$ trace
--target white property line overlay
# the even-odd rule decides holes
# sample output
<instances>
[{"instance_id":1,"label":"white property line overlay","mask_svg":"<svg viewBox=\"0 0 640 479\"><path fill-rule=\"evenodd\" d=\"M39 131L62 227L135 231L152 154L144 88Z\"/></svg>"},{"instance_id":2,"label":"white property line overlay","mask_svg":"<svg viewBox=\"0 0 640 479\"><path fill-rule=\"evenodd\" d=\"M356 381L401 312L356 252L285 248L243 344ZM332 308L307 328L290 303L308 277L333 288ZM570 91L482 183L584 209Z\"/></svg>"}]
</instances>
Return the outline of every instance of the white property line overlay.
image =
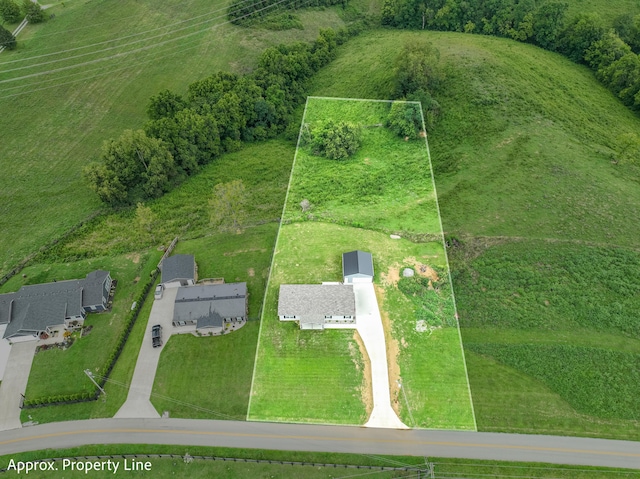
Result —
<instances>
[{"instance_id":1,"label":"white property line overlay","mask_svg":"<svg viewBox=\"0 0 640 479\"><path fill-rule=\"evenodd\" d=\"M449 277L449 281L454 307L455 317L464 367L467 383L469 397L472 413L474 425L474 429L477 433L477 425L475 412L470 385L463 343L462 340L458 317L457 307L449 263L441 216L440 212L437 192L430 155L430 151L426 131L426 127L422 108L420 103L420 110L423 129L425 133L425 143L427 150L427 154L436 204L439 219L441 234L447 269Z\"/></svg>"},{"instance_id":2,"label":"white property line overlay","mask_svg":"<svg viewBox=\"0 0 640 479\"><path fill-rule=\"evenodd\" d=\"M252 378L248 408L247 413L247 421L249 421L258 356L261 337L266 300L280 235L282 224L287 203L294 170L298 154L300 142L308 105L310 99L342 101L376 102L383 103L396 103L417 104L420 110L423 131L425 132L425 143L430 172L440 227L441 237L445 258L454 308L454 312L465 373L474 426L474 429L477 433L477 425L475 412L466 363L466 359L463 346L458 318L457 306L451 277L451 273L446 246L436 187L430 155L430 151L426 134L426 127L422 107L419 101L388 100L374 99L350 98L319 96L307 96L304 110L298 137L288 185L274 249L261 312L259 334L254 361L254 368ZM269 421L267 420L255 419L255 421ZM306 422L303 424L310 424Z\"/></svg>"},{"instance_id":3,"label":"white property line overlay","mask_svg":"<svg viewBox=\"0 0 640 479\"><path fill-rule=\"evenodd\" d=\"M256 372L263 322L264 324L264 317L265 307L269 289L271 277L272 273L282 225L287 203L295 165L298 153L304 122L306 115L308 103L310 97L306 98L305 105L302 119L293 160L291 168L289 180L282 211L275 244L269 271L269 275L265 289L261 311L259 333L254 361L254 365L251 384L249 400L247 412L247 421L249 421Z\"/></svg>"}]
</instances>

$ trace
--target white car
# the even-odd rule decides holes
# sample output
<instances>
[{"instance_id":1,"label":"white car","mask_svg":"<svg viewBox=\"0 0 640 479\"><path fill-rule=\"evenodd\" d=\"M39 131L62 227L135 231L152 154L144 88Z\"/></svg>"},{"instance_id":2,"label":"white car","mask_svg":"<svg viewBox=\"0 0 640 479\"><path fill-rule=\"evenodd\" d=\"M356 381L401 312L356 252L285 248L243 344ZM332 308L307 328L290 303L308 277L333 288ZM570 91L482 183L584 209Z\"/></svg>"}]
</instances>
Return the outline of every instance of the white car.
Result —
<instances>
[{"instance_id":1,"label":"white car","mask_svg":"<svg viewBox=\"0 0 640 479\"><path fill-rule=\"evenodd\" d=\"M154 298L157 299L161 299L162 297L164 288L162 284L158 284L155 290Z\"/></svg>"}]
</instances>

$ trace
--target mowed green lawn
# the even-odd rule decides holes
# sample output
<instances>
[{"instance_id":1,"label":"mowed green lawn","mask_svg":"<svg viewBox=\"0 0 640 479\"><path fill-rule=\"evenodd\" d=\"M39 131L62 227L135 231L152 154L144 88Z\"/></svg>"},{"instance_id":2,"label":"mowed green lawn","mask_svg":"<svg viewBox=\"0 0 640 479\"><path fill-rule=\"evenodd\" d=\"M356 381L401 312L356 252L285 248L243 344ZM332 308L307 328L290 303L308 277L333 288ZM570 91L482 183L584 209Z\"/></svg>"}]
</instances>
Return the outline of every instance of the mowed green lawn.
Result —
<instances>
[{"instance_id":1,"label":"mowed green lawn","mask_svg":"<svg viewBox=\"0 0 640 479\"><path fill-rule=\"evenodd\" d=\"M74 263L64 263L42 264L24 269L23 273L26 277L16 276L3 286L2 291L6 292L19 289L22 284L33 284L49 282L54 280L81 279L88 273L97 269L104 269L110 271L111 276L118 281L112 311L106 313L88 314L85 326L92 328L89 334L82 338L77 338L71 347L66 350L56 348L39 352L35 355L26 392L27 399L31 399L89 391L93 391L94 387L84 373L85 368L97 373L103 373L105 364L115 345L124 325L124 320L134 299L146 282L161 256L160 252L146 252L141 254L94 258Z\"/></svg>"},{"instance_id":2,"label":"mowed green lawn","mask_svg":"<svg viewBox=\"0 0 640 479\"><path fill-rule=\"evenodd\" d=\"M276 32L232 26L225 23L226 0L149 1L87 2L72 0L59 3L46 11L56 17L40 25L29 25L19 36L17 50L3 52L0 58L0 124L0 168L4 173L0 179L0 274L4 273L21 260L86 217L102 206L80 176L82 168L99 155L103 141L120 135L124 129L142 128L149 97L166 88L183 94L188 84L220 70L242 73L254 68L257 57L266 47L282 42L315 39L320 28L344 26L336 8L299 14L305 29Z\"/></svg>"},{"instance_id":3,"label":"mowed green lawn","mask_svg":"<svg viewBox=\"0 0 640 479\"><path fill-rule=\"evenodd\" d=\"M342 119L370 126L364 129L361 149L347 161L333 161L311 155L306 146L298 148L284 215L285 224L281 227L266 299L249 419L352 423L363 423L368 412L366 382L363 372L363 358L355 344L352 330L301 331L296 324L282 323L277 319L277 297L280 284L318 284L324 281L342 281L341 257L344 252L359 249L372 252L381 309L386 319L389 344L391 388L390 393L403 422L418 427L475 429L475 425L442 241L414 243L406 239L391 239L389 232L440 238L439 221L429 166L428 153L424 141L405 142L381 126L389 109L389 103L309 98L302 128L326 119ZM431 303L435 320L428 331L417 332L417 305L397 288L400 267L421 265L443 271ZM299 203L306 198L313 205L308 212L302 212Z\"/></svg>"},{"instance_id":4,"label":"mowed green lawn","mask_svg":"<svg viewBox=\"0 0 640 479\"><path fill-rule=\"evenodd\" d=\"M159 412L168 411L172 417L246 420L259 326L260 309L262 305L277 228L276 223L272 223L248 229L241 234L219 234L179 243L176 252L194 254L198 265L199 278L224 278L226 282L247 282L249 308L248 313L249 321L240 329L222 336L208 337L195 337L190 334L172 336L163 350L155 380L151 400Z\"/></svg>"}]
</instances>

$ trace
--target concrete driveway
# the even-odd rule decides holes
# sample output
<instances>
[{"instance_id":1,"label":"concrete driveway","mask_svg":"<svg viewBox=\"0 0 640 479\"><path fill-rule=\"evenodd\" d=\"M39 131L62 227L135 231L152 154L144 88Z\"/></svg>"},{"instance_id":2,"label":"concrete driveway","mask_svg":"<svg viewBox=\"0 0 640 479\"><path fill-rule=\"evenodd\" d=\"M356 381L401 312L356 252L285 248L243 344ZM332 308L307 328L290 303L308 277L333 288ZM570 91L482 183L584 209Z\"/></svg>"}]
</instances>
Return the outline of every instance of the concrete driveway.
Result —
<instances>
[{"instance_id":1,"label":"concrete driveway","mask_svg":"<svg viewBox=\"0 0 640 479\"><path fill-rule=\"evenodd\" d=\"M356 304L356 327L363 341L370 359L371 367L373 398L374 407L370 417L365 426L370 427L404 429L409 429L397 416L391 405L387 358L384 331L373 283L357 283L353 285Z\"/></svg>"},{"instance_id":2,"label":"concrete driveway","mask_svg":"<svg viewBox=\"0 0 640 479\"><path fill-rule=\"evenodd\" d=\"M0 430L6 430L10 429L21 428L20 413L20 395L25 393L30 371L34 356L37 343L35 340L16 343L10 346L10 351L3 380L0 386ZM3 343L7 340L0 339Z\"/></svg>"},{"instance_id":3,"label":"concrete driveway","mask_svg":"<svg viewBox=\"0 0 640 479\"><path fill-rule=\"evenodd\" d=\"M0 325L0 382L3 379L10 351L10 345L8 341L1 339L5 332L7 324L2 324L4 325Z\"/></svg>"},{"instance_id":4,"label":"concrete driveway","mask_svg":"<svg viewBox=\"0 0 640 479\"><path fill-rule=\"evenodd\" d=\"M161 352L171 335L173 328L172 324L174 304L178 288L169 288L164 291L162 299L154 301L136 364L128 395L126 400L114 417L119 418L159 418L160 416L150 401L152 389ZM163 327L163 346L155 348L152 347L151 328L158 323Z\"/></svg>"}]
</instances>

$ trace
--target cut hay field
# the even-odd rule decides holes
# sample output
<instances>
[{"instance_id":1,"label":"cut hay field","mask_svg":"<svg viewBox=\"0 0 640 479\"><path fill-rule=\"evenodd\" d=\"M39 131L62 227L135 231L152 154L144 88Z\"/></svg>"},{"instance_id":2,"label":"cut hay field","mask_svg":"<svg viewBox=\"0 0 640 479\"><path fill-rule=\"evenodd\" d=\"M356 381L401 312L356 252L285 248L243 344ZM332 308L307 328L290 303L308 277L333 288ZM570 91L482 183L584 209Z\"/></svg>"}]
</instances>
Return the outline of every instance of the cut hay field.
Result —
<instances>
[{"instance_id":1,"label":"cut hay field","mask_svg":"<svg viewBox=\"0 0 640 479\"><path fill-rule=\"evenodd\" d=\"M392 404L405 424L417 427L462 429L476 429L466 376L429 165L428 151L423 140L405 141L381 126L391 103L308 98L302 129L318 121L342 119L365 125L378 125L364 130L361 149L346 161L334 161L311 154L309 146L298 147L265 301L248 418L252 420L363 424L371 411L367 358L358 346L358 335L351 329L315 331L301 331L297 324L279 322L277 314L279 284L312 284L342 280L341 253L358 249L372 252L374 263L376 291L386 330ZM400 279L398 274L406 266L426 274L424 290L407 293L403 286L420 289L419 282L413 279ZM390 238L389 233L424 238L420 241ZM313 206L302 214L299 203L305 197ZM418 331L418 322L426 327Z\"/></svg>"},{"instance_id":2,"label":"cut hay field","mask_svg":"<svg viewBox=\"0 0 640 479\"><path fill-rule=\"evenodd\" d=\"M81 168L97 157L104 140L119 136L125 128L142 128L149 97L164 89L184 93L188 84L219 70L243 73L254 67L258 55L266 47L282 42L314 39L320 28L345 25L336 8L298 13L305 30L271 31L226 25L227 0L206 1L198 0L153 2L149 0L110 2L72 0L53 4L46 12L56 16L41 25L29 25L18 37L18 49L0 54L0 168L4 173L0 180L0 276L21 260L102 207L81 177Z\"/></svg>"},{"instance_id":3,"label":"cut hay field","mask_svg":"<svg viewBox=\"0 0 640 479\"><path fill-rule=\"evenodd\" d=\"M393 72L387 68L406 42L420 37L431 41L440 51L441 86L433 93L442 108L441 118L430 133L429 142L445 234L457 240L448 252L479 430L594 436L639 439L640 416L634 402L640 393L640 380L637 376L640 347L636 332L640 324L640 223L628 220L640 214L640 169L635 164L614 164L610 158L617 153L619 137L639 130L640 121L599 84L591 72L555 54L508 40L452 33L379 31L360 36L344 47L335 62L317 76L314 95L385 98L393 92Z\"/></svg>"}]
</instances>

